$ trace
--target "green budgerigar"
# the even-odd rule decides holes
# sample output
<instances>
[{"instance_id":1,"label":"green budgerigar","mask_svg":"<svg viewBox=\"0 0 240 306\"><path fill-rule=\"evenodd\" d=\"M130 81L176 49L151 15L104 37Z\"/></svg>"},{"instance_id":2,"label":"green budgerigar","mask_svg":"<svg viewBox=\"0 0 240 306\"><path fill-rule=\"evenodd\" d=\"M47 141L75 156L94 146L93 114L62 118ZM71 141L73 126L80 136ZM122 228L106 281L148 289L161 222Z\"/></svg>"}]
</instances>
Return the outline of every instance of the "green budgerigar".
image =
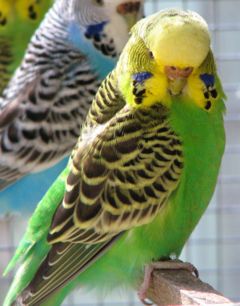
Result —
<instances>
[{"instance_id":1,"label":"green budgerigar","mask_svg":"<svg viewBox=\"0 0 240 306\"><path fill-rule=\"evenodd\" d=\"M195 12L170 9L161 11L142 20L133 27L130 38L122 54L116 67L103 82L97 93L68 166L49 190L38 206L30 221L27 231L6 271L10 270L19 260L22 264L16 274L3 306L16 305L59 305L76 285L99 289L104 292L119 286L132 287L138 284L145 267L176 266L176 261L160 261L170 258L173 253L178 257L186 241L208 205L214 191L224 149L225 139L223 120L225 96L217 72L213 54L210 45L210 37L206 22ZM144 301L151 274L148 269L143 283L139 290L139 298Z\"/></svg>"},{"instance_id":2,"label":"green budgerigar","mask_svg":"<svg viewBox=\"0 0 240 306\"><path fill-rule=\"evenodd\" d=\"M33 33L38 26L44 15L54 1L52 0L0 0L0 72L1 70L0 79L0 94L2 92L15 70L19 66L31 37Z\"/></svg>"}]
</instances>

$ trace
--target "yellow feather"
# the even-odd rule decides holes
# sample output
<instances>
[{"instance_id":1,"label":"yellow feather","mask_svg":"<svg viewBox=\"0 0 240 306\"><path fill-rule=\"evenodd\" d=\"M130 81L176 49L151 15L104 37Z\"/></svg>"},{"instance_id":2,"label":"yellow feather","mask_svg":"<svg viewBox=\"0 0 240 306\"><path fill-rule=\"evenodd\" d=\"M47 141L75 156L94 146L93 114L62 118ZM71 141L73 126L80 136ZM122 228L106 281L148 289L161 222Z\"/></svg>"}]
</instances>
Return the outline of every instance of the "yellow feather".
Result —
<instances>
[{"instance_id":1,"label":"yellow feather","mask_svg":"<svg viewBox=\"0 0 240 306\"><path fill-rule=\"evenodd\" d=\"M121 90L124 94L124 97L128 104L130 104L132 107L139 108L149 107L157 102L161 102L161 104L168 106L170 106L171 100L168 93L167 89L168 85L168 81L165 74L164 74L157 72L156 73L154 77L149 79L144 82L144 88L146 89L146 93L144 98L141 104L137 104L135 100L136 97L133 93L133 88L134 90L133 84L130 80L130 75L128 79L125 75L121 80L120 85L121 86ZM131 86L128 85L131 84Z\"/></svg>"},{"instance_id":2,"label":"yellow feather","mask_svg":"<svg viewBox=\"0 0 240 306\"><path fill-rule=\"evenodd\" d=\"M0 0L0 4L1 20L2 20L10 15L11 15L12 10L14 1L12 0Z\"/></svg>"},{"instance_id":3,"label":"yellow feather","mask_svg":"<svg viewBox=\"0 0 240 306\"><path fill-rule=\"evenodd\" d=\"M171 102L167 88L168 88L168 81L166 77L166 75L157 73L159 74L155 74L155 77L150 79L145 82L146 92L146 96L143 100L142 104L140 105L143 107L149 107L158 102L166 106L170 106Z\"/></svg>"},{"instance_id":4,"label":"yellow feather","mask_svg":"<svg viewBox=\"0 0 240 306\"><path fill-rule=\"evenodd\" d=\"M188 95L195 104L202 108L206 107L205 106L206 100L203 93L204 89L204 84L199 77L199 74L193 74L195 75L191 75L188 79L186 90L187 95Z\"/></svg>"},{"instance_id":5,"label":"yellow feather","mask_svg":"<svg viewBox=\"0 0 240 306\"><path fill-rule=\"evenodd\" d=\"M5 17L8 21L15 20L16 16L23 20L30 20L34 22L36 20L45 13L46 10L49 5L49 1L43 0L44 1L30 0L0 0L0 8L1 16L0 20L3 20Z\"/></svg>"},{"instance_id":6,"label":"yellow feather","mask_svg":"<svg viewBox=\"0 0 240 306\"><path fill-rule=\"evenodd\" d=\"M194 12L184 13L186 12L169 14L168 10L166 14L162 13L161 23L161 27L154 27L148 36L148 41L151 41L151 50L158 63L164 66L167 65L171 66L172 65L182 68L190 66L193 67L198 67L201 65L202 61L208 55L210 44L210 38L207 24L203 18ZM153 22L159 22L159 13L153 16Z\"/></svg>"},{"instance_id":7,"label":"yellow feather","mask_svg":"<svg viewBox=\"0 0 240 306\"><path fill-rule=\"evenodd\" d=\"M30 6L33 7L33 11L38 15L37 13L38 13L40 8L39 4L36 4L37 1L31 0L19 0L17 1L16 2L16 11L17 11L20 18L25 19L29 19L29 8Z\"/></svg>"}]
</instances>

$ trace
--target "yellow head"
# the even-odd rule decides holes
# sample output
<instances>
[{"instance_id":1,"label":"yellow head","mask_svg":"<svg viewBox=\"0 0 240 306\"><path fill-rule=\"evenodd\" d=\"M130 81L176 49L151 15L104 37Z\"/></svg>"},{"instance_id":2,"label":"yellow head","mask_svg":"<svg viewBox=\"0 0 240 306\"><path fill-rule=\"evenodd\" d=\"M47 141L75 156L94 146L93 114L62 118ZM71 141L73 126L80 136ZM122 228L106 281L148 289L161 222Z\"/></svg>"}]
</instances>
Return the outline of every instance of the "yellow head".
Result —
<instances>
[{"instance_id":1,"label":"yellow head","mask_svg":"<svg viewBox=\"0 0 240 306\"><path fill-rule=\"evenodd\" d=\"M161 65L176 66L180 68L184 68L189 66L195 68L199 67L208 54L210 46L210 38L207 24L201 16L194 12L188 11L169 10L152 15L146 27L144 22L142 26L136 27L135 31L137 31L139 36L146 42L146 46L151 49L156 60Z\"/></svg>"},{"instance_id":2,"label":"yellow head","mask_svg":"<svg viewBox=\"0 0 240 306\"><path fill-rule=\"evenodd\" d=\"M134 26L132 30L132 35L123 52L117 67L120 76L119 83L127 101L131 104L137 107L149 106L156 102L160 102L166 105L171 105L171 96L182 95L187 95L191 98L200 106L204 108L206 103L205 91L214 86L211 75L215 78L216 70L213 56L210 47L210 37L207 24L200 15L194 12L171 9L162 11L143 19Z\"/></svg>"}]
</instances>

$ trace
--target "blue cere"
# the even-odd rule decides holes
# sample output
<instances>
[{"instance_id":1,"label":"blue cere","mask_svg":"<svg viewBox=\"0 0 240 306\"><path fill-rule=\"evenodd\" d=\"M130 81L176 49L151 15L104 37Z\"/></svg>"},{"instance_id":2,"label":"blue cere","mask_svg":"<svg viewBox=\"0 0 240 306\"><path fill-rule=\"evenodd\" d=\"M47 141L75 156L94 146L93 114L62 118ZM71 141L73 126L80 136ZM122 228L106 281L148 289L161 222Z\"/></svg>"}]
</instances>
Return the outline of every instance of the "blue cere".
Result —
<instances>
[{"instance_id":1,"label":"blue cere","mask_svg":"<svg viewBox=\"0 0 240 306\"><path fill-rule=\"evenodd\" d=\"M205 73L206 74L202 74L201 73L200 78L204 83L206 86L207 87L211 86L212 88L214 85L215 79L213 75Z\"/></svg>"},{"instance_id":2,"label":"blue cere","mask_svg":"<svg viewBox=\"0 0 240 306\"><path fill-rule=\"evenodd\" d=\"M132 76L134 80L135 81L139 83L143 83L146 80L152 77L153 76L152 73L146 72L141 72L139 73L133 74L133 76Z\"/></svg>"}]
</instances>

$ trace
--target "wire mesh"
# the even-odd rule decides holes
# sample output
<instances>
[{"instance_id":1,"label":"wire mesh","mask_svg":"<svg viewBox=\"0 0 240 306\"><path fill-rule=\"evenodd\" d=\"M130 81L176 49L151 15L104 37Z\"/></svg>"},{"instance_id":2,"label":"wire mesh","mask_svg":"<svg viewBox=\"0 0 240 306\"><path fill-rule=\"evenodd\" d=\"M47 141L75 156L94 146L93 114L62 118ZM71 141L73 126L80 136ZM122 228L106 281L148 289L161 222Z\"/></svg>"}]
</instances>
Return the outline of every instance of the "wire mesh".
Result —
<instances>
[{"instance_id":1,"label":"wire mesh","mask_svg":"<svg viewBox=\"0 0 240 306\"><path fill-rule=\"evenodd\" d=\"M211 31L213 48L217 59L219 71L228 98L225 122L227 141L227 146L216 191L208 209L183 250L181 258L191 262L199 268L201 278L209 283L235 301L240 301L239 285L240 281L240 222L240 142L239 138L240 124L240 25L239 17L240 7L240 0L181 0L177 1L171 0L166 1L158 0L145 0L145 11L146 15L161 9L169 7L178 7L198 11L207 21ZM0 220L0 272L2 272L13 253L26 226L26 218L17 216L7 216ZM140 305L134 293L119 292L103 299L92 293L87 294L78 289L65 301L64 306L89 305L103 306L110 305L114 306L129 305ZM0 278L0 303L3 299L11 280L11 275L7 278Z\"/></svg>"}]
</instances>

